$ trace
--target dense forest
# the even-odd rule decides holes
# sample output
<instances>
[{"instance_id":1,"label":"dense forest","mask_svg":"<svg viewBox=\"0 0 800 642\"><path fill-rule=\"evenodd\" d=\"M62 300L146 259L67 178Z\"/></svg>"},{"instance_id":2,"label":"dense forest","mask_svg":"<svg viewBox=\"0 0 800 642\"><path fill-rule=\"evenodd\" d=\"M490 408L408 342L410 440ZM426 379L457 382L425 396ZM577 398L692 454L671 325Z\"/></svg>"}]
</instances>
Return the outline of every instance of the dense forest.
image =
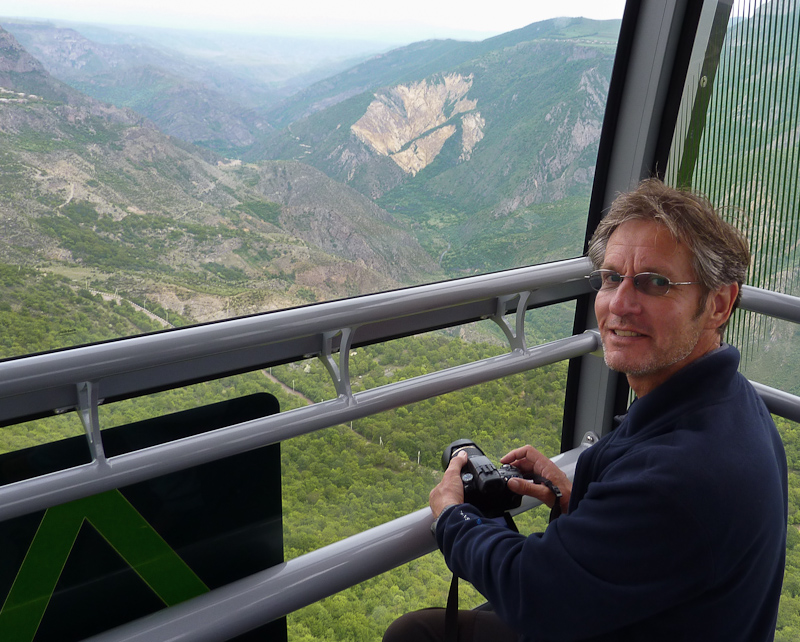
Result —
<instances>
[{"instance_id":1,"label":"dense forest","mask_svg":"<svg viewBox=\"0 0 800 642\"><path fill-rule=\"evenodd\" d=\"M800 425L775 416L776 424L780 432L785 447L789 472L789 526L787 536L787 554L783 588L775 640L779 642L786 642L800 638L800 511L800 450Z\"/></svg>"},{"instance_id":2,"label":"dense forest","mask_svg":"<svg viewBox=\"0 0 800 642\"><path fill-rule=\"evenodd\" d=\"M429 491L441 474L440 459L443 448L458 437L471 436L495 460L514 446L530 442L551 455L559 451L561 410L566 372L565 363L454 393L282 443L284 546L287 560L426 506ZM376 640L393 619L410 609L445 604L450 577L440 555L432 554L292 614L289 618L290 640ZM335 392L322 364L315 359L100 407L100 423L104 429L264 390L278 396L284 411L313 400L331 399ZM366 389L438 369L499 354L503 350L493 343L473 343L439 333L358 350L353 357L354 390ZM8 269L5 273L9 313L20 303L36 299L53 314L19 315L13 337L5 337L8 347L16 341L46 342L49 333L60 332L61 324L75 323L76 316L65 312L71 307L80 312L104 325L113 325L112 320L122 308L129 323L145 331L154 323L141 312L89 295L69 299L64 281L48 278L37 288L13 288L22 271ZM72 413L3 429L0 449L7 451L81 434L79 418ZM520 529L542 529L546 523L546 513L534 511L517 519ZM467 585L461 589L461 603L476 605L484 599ZM89 304L94 304L99 314L89 315Z\"/></svg>"}]
</instances>

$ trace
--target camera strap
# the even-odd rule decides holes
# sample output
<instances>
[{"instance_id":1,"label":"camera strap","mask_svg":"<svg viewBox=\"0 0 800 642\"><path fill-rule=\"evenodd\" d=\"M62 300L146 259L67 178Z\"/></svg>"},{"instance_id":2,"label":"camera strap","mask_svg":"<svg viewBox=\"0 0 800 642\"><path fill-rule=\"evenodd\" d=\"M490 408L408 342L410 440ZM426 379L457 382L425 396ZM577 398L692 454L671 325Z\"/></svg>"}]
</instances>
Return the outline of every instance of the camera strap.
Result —
<instances>
[{"instance_id":1,"label":"camera strap","mask_svg":"<svg viewBox=\"0 0 800 642\"><path fill-rule=\"evenodd\" d=\"M504 512L503 515L505 519L506 524L513 532L520 533L510 513L508 512Z\"/></svg>"},{"instance_id":2,"label":"camera strap","mask_svg":"<svg viewBox=\"0 0 800 642\"><path fill-rule=\"evenodd\" d=\"M555 502L551 510L549 521L551 522L561 515L561 504L562 494L559 488L551 480L535 474L528 478L533 479L534 483L544 485L552 492L555 497Z\"/></svg>"},{"instance_id":3,"label":"camera strap","mask_svg":"<svg viewBox=\"0 0 800 642\"><path fill-rule=\"evenodd\" d=\"M445 615L445 642L458 642L458 576L453 574L449 591L448 596ZM503 516L508 527L515 532L519 532L517 527L510 513L504 511Z\"/></svg>"},{"instance_id":4,"label":"camera strap","mask_svg":"<svg viewBox=\"0 0 800 642\"><path fill-rule=\"evenodd\" d=\"M562 494L559 488L549 480L544 480L543 484L548 487L555 496L555 501L553 506L551 509L549 521L551 522L558 518L561 514L561 504Z\"/></svg>"},{"instance_id":5,"label":"camera strap","mask_svg":"<svg viewBox=\"0 0 800 642\"><path fill-rule=\"evenodd\" d=\"M458 576L453 574L449 591L448 596L445 614L445 642L457 642L458 634Z\"/></svg>"},{"instance_id":6,"label":"camera strap","mask_svg":"<svg viewBox=\"0 0 800 642\"><path fill-rule=\"evenodd\" d=\"M449 591L445 613L445 642L458 642L458 576L453 574ZM547 486L555 496L556 500L551 510L550 517L551 522L561 515L561 503L562 493L558 487L549 480L542 478L538 478L536 482ZM508 527L515 532L519 532L517 527L510 513L504 511L503 516Z\"/></svg>"}]
</instances>

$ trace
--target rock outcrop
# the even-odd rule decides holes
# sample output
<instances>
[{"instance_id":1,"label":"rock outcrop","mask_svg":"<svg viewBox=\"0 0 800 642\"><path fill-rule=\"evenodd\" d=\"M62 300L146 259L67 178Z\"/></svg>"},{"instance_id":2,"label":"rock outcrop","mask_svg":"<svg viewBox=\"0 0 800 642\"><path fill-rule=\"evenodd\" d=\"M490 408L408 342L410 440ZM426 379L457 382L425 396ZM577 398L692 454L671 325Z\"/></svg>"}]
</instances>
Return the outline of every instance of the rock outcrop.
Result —
<instances>
[{"instance_id":1,"label":"rock outcrop","mask_svg":"<svg viewBox=\"0 0 800 642\"><path fill-rule=\"evenodd\" d=\"M376 153L391 158L405 173L415 175L437 157L446 141L460 131L462 135L460 160L468 160L475 146L483 137L484 120L476 110L478 101L467 98L467 94L472 86L473 77L454 73L406 85L398 85L376 94L365 114L350 127L354 135Z\"/></svg>"}]
</instances>

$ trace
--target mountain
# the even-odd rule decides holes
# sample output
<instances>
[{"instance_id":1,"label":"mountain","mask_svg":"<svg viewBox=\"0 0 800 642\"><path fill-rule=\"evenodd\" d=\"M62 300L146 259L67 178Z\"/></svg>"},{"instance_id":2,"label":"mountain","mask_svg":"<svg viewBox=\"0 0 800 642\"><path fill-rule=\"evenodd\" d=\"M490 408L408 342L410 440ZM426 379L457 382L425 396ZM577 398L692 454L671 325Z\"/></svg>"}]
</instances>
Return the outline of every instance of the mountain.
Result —
<instances>
[{"instance_id":1,"label":"mountain","mask_svg":"<svg viewBox=\"0 0 800 642\"><path fill-rule=\"evenodd\" d=\"M243 95L257 102L275 100L278 95L265 84L247 82L212 65L203 65L173 50L142 43L105 44L90 40L74 29L41 24L8 23L4 25L30 53L40 60L48 72L82 93L123 108L130 108L151 120L164 132L191 143L202 143L209 147L226 148L253 144L254 140L250 127L267 126L259 122L245 122L244 118L251 106L240 101Z\"/></svg>"},{"instance_id":2,"label":"mountain","mask_svg":"<svg viewBox=\"0 0 800 642\"><path fill-rule=\"evenodd\" d=\"M0 112L0 136L6 143L0 159L0 213L6 213L7 233L0 255L3 261L33 266L45 263L79 280L98 279L98 289L155 294L173 311L202 320L229 314L229 306L243 313L368 292L481 271L501 269L579 253L618 21L563 19L540 23L481 42L427 41L380 54L305 89L279 104L251 111L228 108L211 82L197 85L199 60L179 52L112 35L91 39L69 28L37 25L13 26L48 62L46 66L31 55L7 32L2 32L0 88L27 94L4 103ZM117 108L88 97L53 76L54 71L77 86L89 86L135 108ZM233 160L192 144L199 138L209 147L239 148L241 160ZM157 112L160 124L145 116Z\"/></svg>"},{"instance_id":3,"label":"mountain","mask_svg":"<svg viewBox=\"0 0 800 642\"><path fill-rule=\"evenodd\" d=\"M174 311L200 321L231 314L251 312L391 288L440 277L436 263L391 215L354 190L331 181L318 170L292 162L265 162L257 165L226 161L207 151L161 133L152 123L130 110L118 109L86 97L53 78L8 32L0 31L0 214L4 221L0 261L66 274L77 281L93 280L96 289L152 296Z\"/></svg>"},{"instance_id":4,"label":"mountain","mask_svg":"<svg viewBox=\"0 0 800 642\"><path fill-rule=\"evenodd\" d=\"M186 141L227 153L253 145L264 130L270 130L269 120L254 111L274 103L307 84L347 67L381 47L376 43L337 44L338 55L333 56L318 43L285 38L200 33L153 29L140 33L105 29L89 25L57 25L48 23L8 21L2 24L50 74L82 93L119 107L131 108L151 120L164 132Z\"/></svg>"},{"instance_id":5,"label":"mountain","mask_svg":"<svg viewBox=\"0 0 800 642\"><path fill-rule=\"evenodd\" d=\"M74 104L84 102L88 104L78 92L51 77L45 70L41 62L31 56L27 52L12 35L0 28L0 49L2 53L0 60L0 85L7 89L35 95L42 99L63 102L70 102Z\"/></svg>"},{"instance_id":6,"label":"mountain","mask_svg":"<svg viewBox=\"0 0 800 642\"><path fill-rule=\"evenodd\" d=\"M478 43L434 41L411 45L374 58L307 89L281 104L282 118L275 112L269 117L275 126L290 120L285 127L263 143L256 143L242 158L292 158L313 165L331 177L353 187L409 224L431 253L443 253L443 265L454 273L510 267L581 250L583 224L591 185L619 22L579 19L552 19ZM575 247L537 242L537 235L565 225ZM521 234L512 245L497 243L498 227L508 226L511 234Z\"/></svg>"}]
</instances>

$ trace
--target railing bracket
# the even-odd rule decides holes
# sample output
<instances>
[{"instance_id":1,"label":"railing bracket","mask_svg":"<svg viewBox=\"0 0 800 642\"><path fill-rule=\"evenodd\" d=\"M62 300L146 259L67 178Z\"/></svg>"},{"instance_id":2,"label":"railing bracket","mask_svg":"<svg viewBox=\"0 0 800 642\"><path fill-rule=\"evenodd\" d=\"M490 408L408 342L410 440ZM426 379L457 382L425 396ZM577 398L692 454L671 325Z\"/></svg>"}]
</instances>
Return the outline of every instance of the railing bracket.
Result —
<instances>
[{"instance_id":1,"label":"railing bracket","mask_svg":"<svg viewBox=\"0 0 800 642\"><path fill-rule=\"evenodd\" d=\"M90 381L77 383L78 401L78 413L83 425L87 438L88 444L93 462L105 464L106 460L99 424L99 412L98 385Z\"/></svg>"},{"instance_id":2,"label":"railing bracket","mask_svg":"<svg viewBox=\"0 0 800 642\"><path fill-rule=\"evenodd\" d=\"M527 311L526 303L532 292L530 291L524 291L516 294L501 296L497 298L497 308L495 314L490 318L502 329L508 340L512 351L523 351L526 349L525 330L525 315ZM506 317L507 311L513 307L512 302L516 302L515 327L512 329Z\"/></svg>"},{"instance_id":3,"label":"railing bracket","mask_svg":"<svg viewBox=\"0 0 800 642\"><path fill-rule=\"evenodd\" d=\"M338 397L353 401L353 396L351 387L349 367L350 351L354 329L349 327L336 331L323 333L322 351L319 357L328 371L334 383L336 391ZM340 335L338 365L333 356L333 349L334 339Z\"/></svg>"}]
</instances>

